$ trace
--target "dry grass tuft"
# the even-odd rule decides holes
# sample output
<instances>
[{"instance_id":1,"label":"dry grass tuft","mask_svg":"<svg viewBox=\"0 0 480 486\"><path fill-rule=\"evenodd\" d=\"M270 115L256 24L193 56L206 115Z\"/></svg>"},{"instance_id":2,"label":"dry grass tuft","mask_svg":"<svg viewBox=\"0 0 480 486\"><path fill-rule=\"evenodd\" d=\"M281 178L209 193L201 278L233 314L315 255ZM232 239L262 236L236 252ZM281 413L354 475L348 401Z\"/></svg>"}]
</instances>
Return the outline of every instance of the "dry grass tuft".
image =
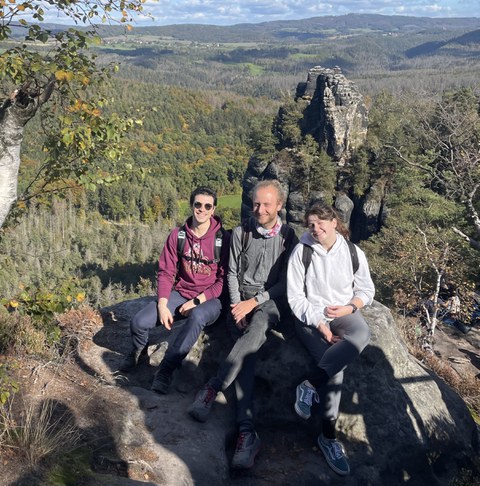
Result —
<instances>
[{"instance_id":1,"label":"dry grass tuft","mask_svg":"<svg viewBox=\"0 0 480 486\"><path fill-rule=\"evenodd\" d=\"M6 404L0 407L0 447L12 449L25 458L26 463L31 467L35 467L45 458L67 453L75 449L81 440L81 433L71 412L60 403L53 400L44 400L38 406L34 401L23 402L21 414L14 413L13 403L18 400L11 400Z\"/></svg>"}]
</instances>

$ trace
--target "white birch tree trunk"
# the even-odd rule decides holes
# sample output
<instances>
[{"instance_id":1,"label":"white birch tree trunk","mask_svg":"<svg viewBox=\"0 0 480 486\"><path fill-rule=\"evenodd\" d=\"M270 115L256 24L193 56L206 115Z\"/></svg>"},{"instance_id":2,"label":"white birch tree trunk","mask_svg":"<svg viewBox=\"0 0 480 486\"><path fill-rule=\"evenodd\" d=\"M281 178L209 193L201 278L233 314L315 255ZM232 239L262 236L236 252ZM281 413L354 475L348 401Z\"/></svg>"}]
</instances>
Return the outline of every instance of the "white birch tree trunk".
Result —
<instances>
[{"instance_id":1,"label":"white birch tree trunk","mask_svg":"<svg viewBox=\"0 0 480 486\"><path fill-rule=\"evenodd\" d=\"M17 188L18 174L20 163L20 151L23 138L23 132L24 126L17 122L14 115L8 109L1 113L3 116L0 122L0 227L3 226L5 220L11 208L17 197Z\"/></svg>"},{"instance_id":2,"label":"white birch tree trunk","mask_svg":"<svg viewBox=\"0 0 480 486\"><path fill-rule=\"evenodd\" d=\"M55 83L53 79L45 85L42 91L32 91L28 83L13 92L0 106L0 227L2 227L9 212L17 197L18 173L21 159L20 155L25 126L35 115L39 107L48 101L53 91Z\"/></svg>"}]
</instances>

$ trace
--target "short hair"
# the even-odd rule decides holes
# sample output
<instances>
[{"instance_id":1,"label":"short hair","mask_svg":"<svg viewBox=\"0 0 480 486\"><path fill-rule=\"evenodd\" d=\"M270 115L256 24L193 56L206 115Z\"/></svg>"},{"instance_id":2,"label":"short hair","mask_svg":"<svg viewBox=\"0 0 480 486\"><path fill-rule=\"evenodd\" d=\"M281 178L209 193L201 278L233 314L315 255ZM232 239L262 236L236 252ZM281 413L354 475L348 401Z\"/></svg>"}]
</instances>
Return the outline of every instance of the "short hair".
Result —
<instances>
[{"instance_id":1,"label":"short hair","mask_svg":"<svg viewBox=\"0 0 480 486\"><path fill-rule=\"evenodd\" d=\"M283 205L286 201L286 197L285 192L279 181L275 179L266 179L268 180L263 180L257 183L254 187L251 192L251 196L252 200L257 190L262 188L269 187L274 187L277 191L279 200Z\"/></svg>"},{"instance_id":2,"label":"short hair","mask_svg":"<svg viewBox=\"0 0 480 486\"><path fill-rule=\"evenodd\" d=\"M217 196L215 191L209 188L204 186L200 186L193 191L190 196L190 206L192 206L194 202L197 195L205 195L210 196L213 198L214 202L214 206L217 206Z\"/></svg>"}]
</instances>

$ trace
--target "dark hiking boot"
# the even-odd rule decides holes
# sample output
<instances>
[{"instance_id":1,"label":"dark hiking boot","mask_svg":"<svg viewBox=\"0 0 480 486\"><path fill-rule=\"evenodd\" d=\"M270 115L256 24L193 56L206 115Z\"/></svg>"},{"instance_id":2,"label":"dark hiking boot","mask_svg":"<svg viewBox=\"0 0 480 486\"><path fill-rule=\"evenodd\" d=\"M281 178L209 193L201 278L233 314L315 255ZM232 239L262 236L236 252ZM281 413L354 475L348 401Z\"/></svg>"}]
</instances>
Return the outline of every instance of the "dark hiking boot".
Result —
<instances>
[{"instance_id":1,"label":"dark hiking boot","mask_svg":"<svg viewBox=\"0 0 480 486\"><path fill-rule=\"evenodd\" d=\"M165 368L160 367L160 369L155 373L154 378L152 382L151 389L152 390L160 394L168 394L169 388L171 384L173 377L173 370L169 370Z\"/></svg>"},{"instance_id":2,"label":"dark hiking boot","mask_svg":"<svg viewBox=\"0 0 480 486\"><path fill-rule=\"evenodd\" d=\"M214 388L207 383L202 389L198 392L194 401L187 410L190 416L196 420L200 422L205 422L209 415L213 404L216 398L217 394Z\"/></svg>"},{"instance_id":3,"label":"dark hiking boot","mask_svg":"<svg viewBox=\"0 0 480 486\"><path fill-rule=\"evenodd\" d=\"M232 468L239 469L244 469L253 467L256 456L260 450L261 446L261 441L256 432L254 431L244 431L239 434L234 455L231 464Z\"/></svg>"},{"instance_id":4,"label":"dark hiking boot","mask_svg":"<svg viewBox=\"0 0 480 486\"><path fill-rule=\"evenodd\" d=\"M139 363L144 361L148 363L148 343L143 349L135 350L131 351L127 356L125 356L119 367L119 371L127 372L133 370Z\"/></svg>"}]
</instances>

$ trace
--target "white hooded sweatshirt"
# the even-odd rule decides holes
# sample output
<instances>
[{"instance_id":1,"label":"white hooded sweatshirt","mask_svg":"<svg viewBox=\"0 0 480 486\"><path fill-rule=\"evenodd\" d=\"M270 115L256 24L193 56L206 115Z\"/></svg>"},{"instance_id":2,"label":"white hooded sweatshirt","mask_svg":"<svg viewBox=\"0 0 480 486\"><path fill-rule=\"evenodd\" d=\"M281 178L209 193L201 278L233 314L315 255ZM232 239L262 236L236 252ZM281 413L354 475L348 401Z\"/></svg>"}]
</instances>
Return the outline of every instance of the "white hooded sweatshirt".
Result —
<instances>
[{"instance_id":1,"label":"white hooded sweatshirt","mask_svg":"<svg viewBox=\"0 0 480 486\"><path fill-rule=\"evenodd\" d=\"M302 235L299 243L294 249L289 260L287 275L287 295L289 304L295 316L306 325L317 327L320 322L328 322L332 320L325 316L325 307L333 305L346 305L355 297L361 299L364 305L372 304L375 290L364 251L357 247L359 267L355 275L353 271L352 260L349 248L344 237L338 233L335 243L328 252L307 232ZM304 243L313 248L312 259L306 275L302 259Z\"/></svg>"}]
</instances>

